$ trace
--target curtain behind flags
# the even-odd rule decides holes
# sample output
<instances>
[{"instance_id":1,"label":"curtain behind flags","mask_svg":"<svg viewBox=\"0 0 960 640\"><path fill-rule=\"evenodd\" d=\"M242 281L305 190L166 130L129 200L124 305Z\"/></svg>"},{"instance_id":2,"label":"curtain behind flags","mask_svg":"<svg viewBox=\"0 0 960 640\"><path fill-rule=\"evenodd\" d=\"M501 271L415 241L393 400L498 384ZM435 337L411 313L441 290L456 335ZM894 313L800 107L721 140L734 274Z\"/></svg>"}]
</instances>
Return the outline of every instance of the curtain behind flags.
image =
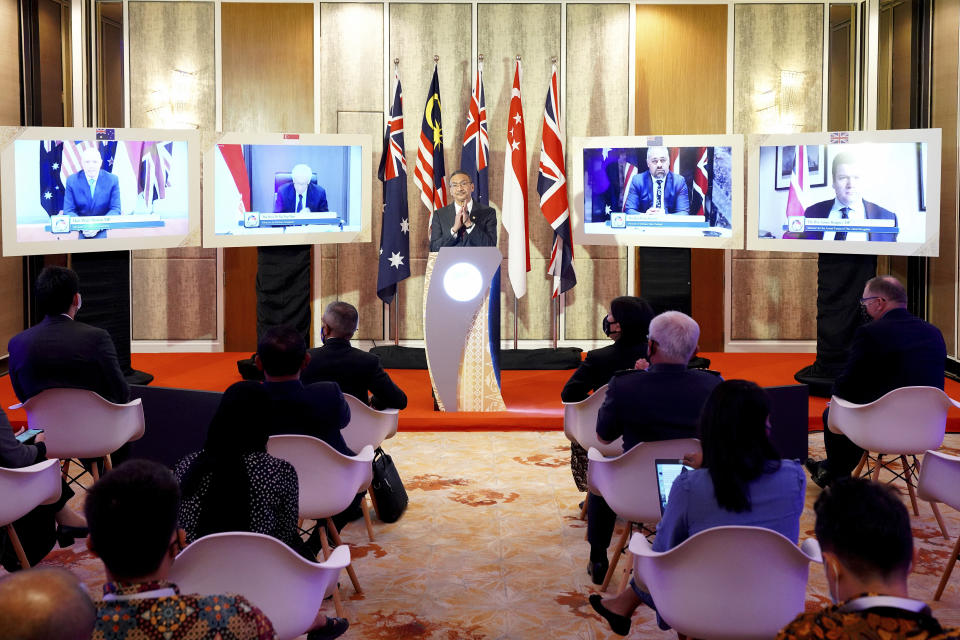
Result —
<instances>
[{"instance_id":1,"label":"curtain behind flags","mask_svg":"<svg viewBox=\"0 0 960 640\"><path fill-rule=\"evenodd\" d=\"M382 219L377 286L377 295L385 303L391 303L397 292L397 283L410 276L409 255L409 226L407 202L407 175L404 151L402 101L402 90L398 75L396 78L396 88L385 131L383 151L377 177L383 182L384 209Z\"/></svg>"},{"instance_id":2,"label":"curtain behind flags","mask_svg":"<svg viewBox=\"0 0 960 640\"><path fill-rule=\"evenodd\" d=\"M430 213L427 228L428 237L431 228L433 211L447 205L447 192L443 151L443 141L438 73L436 63L424 109L424 113L419 140L417 159L413 180L421 192L421 199Z\"/></svg>"},{"instance_id":3,"label":"curtain behind flags","mask_svg":"<svg viewBox=\"0 0 960 640\"><path fill-rule=\"evenodd\" d=\"M502 219L503 225L508 234L508 274L516 298L522 298L527 293L527 280L526 273L530 271L528 231L528 193L525 136L525 125L522 106L521 91L521 63L517 59L511 94L507 127L507 144L505 152L505 161L502 206Z\"/></svg>"},{"instance_id":4,"label":"curtain behind flags","mask_svg":"<svg viewBox=\"0 0 960 640\"><path fill-rule=\"evenodd\" d=\"M556 297L572 288L577 283L573 265L573 252L572 235L570 226L562 131L560 121L557 71L555 63L552 69L552 76L546 100L542 134L542 140L537 190L540 195L540 205L542 212L554 231L554 241L547 273L553 276L552 296Z\"/></svg>"},{"instance_id":5,"label":"curtain behind flags","mask_svg":"<svg viewBox=\"0 0 960 640\"><path fill-rule=\"evenodd\" d=\"M489 205L488 169L489 155L489 142L484 91L482 80L482 63L478 67L469 109L467 116L467 122L463 142L460 169L468 174L475 186L473 197L482 204Z\"/></svg>"}]
</instances>

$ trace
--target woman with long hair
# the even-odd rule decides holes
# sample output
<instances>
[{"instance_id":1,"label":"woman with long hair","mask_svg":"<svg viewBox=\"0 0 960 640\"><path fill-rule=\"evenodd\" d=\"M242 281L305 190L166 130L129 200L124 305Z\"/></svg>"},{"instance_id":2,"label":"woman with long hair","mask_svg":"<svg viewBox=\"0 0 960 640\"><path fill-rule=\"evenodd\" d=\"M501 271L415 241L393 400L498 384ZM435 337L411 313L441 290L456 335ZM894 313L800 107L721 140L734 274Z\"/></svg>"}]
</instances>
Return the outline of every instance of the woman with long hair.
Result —
<instances>
[{"instance_id":1,"label":"woman with long hair","mask_svg":"<svg viewBox=\"0 0 960 640\"><path fill-rule=\"evenodd\" d=\"M700 422L701 456L688 456L684 460L697 469L681 474L674 483L653 544L655 551L667 551L697 533L716 526L737 525L770 528L797 543L799 535L799 521L804 503L806 476L799 461L782 460L768 437L770 406L765 391L754 383L744 380L729 380L718 385L707 400ZM646 604L655 610L653 598L632 579L630 586L616 596L605 600L597 593L588 598L595 611L607 620L615 634L626 635L629 631L631 615L640 604ZM670 628L658 617L658 623L662 629Z\"/></svg>"}]
</instances>

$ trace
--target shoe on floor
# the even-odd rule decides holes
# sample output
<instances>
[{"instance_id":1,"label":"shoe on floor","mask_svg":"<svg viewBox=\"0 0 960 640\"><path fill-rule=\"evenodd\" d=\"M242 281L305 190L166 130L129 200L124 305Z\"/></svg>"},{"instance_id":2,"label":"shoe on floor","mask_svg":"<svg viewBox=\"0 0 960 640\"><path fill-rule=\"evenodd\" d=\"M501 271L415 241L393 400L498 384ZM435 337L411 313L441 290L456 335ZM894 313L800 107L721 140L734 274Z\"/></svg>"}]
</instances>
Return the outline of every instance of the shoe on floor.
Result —
<instances>
[{"instance_id":1,"label":"shoe on floor","mask_svg":"<svg viewBox=\"0 0 960 640\"><path fill-rule=\"evenodd\" d=\"M811 474L811 480L821 488L825 488L834 481L834 476L822 465L817 471Z\"/></svg>"},{"instance_id":2,"label":"shoe on floor","mask_svg":"<svg viewBox=\"0 0 960 640\"><path fill-rule=\"evenodd\" d=\"M593 584L598 585L602 585L603 582L609 567L609 562L605 558L603 561L597 562L589 562L587 572L591 577Z\"/></svg>"},{"instance_id":3,"label":"shoe on floor","mask_svg":"<svg viewBox=\"0 0 960 640\"><path fill-rule=\"evenodd\" d=\"M805 467L812 476L816 475L821 468L823 468L823 462L815 459L811 457L808 457L804 464Z\"/></svg>"},{"instance_id":4,"label":"shoe on floor","mask_svg":"<svg viewBox=\"0 0 960 640\"><path fill-rule=\"evenodd\" d=\"M332 617L328 616L327 623L324 627L308 632L307 636L307 640L331 640L340 636L347 631L350 622L344 618Z\"/></svg>"},{"instance_id":5,"label":"shoe on floor","mask_svg":"<svg viewBox=\"0 0 960 640\"><path fill-rule=\"evenodd\" d=\"M602 603L602 596L599 594L590 594L589 601L594 611L606 620L610 626L611 631L616 634L622 636L628 635L631 624L630 618L613 612L607 609Z\"/></svg>"}]
</instances>

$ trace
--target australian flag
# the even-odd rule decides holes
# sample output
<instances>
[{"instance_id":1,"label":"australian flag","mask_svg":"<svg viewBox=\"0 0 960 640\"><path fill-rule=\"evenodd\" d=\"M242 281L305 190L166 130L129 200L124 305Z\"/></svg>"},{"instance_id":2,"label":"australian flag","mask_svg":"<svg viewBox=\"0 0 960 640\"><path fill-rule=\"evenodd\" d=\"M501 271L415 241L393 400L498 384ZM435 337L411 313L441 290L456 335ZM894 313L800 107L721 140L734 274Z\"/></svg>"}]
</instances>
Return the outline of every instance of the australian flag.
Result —
<instances>
[{"instance_id":1,"label":"australian flag","mask_svg":"<svg viewBox=\"0 0 960 640\"><path fill-rule=\"evenodd\" d=\"M59 214L63 210L64 188L61 178L61 169L63 146L63 141L45 140L39 142L40 146L39 153L39 184L40 204L50 216Z\"/></svg>"},{"instance_id":2,"label":"australian flag","mask_svg":"<svg viewBox=\"0 0 960 640\"><path fill-rule=\"evenodd\" d=\"M478 66L475 85L473 89L464 136L460 169L468 174L475 187L473 197L482 204L489 205L488 171L489 153L489 141L483 84L482 79L482 66Z\"/></svg>"},{"instance_id":3,"label":"australian flag","mask_svg":"<svg viewBox=\"0 0 960 640\"><path fill-rule=\"evenodd\" d=\"M384 209L382 219L377 288L377 295L385 303L390 304L396 295L397 283L410 276L409 255L409 223L407 199L407 176L403 136L402 88L397 75L395 93L385 132L383 150L377 178L383 183Z\"/></svg>"}]
</instances>

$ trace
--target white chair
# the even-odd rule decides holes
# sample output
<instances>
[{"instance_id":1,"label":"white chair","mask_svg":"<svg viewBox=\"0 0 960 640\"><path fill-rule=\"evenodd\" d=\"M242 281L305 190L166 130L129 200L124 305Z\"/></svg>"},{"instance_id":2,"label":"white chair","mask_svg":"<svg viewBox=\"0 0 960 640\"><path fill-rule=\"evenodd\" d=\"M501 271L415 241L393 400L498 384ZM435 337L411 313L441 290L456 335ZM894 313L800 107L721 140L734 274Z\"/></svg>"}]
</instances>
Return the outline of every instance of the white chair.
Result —
<instances>
[{"instance_id":1,"label":"white chair","mask_svg":"<svg viewBox=\"0 0 960 640\"><path fill-rule=\"evenodd\" d=\"M600 441L597 435L596 428L598 413L606 395L608 385L603 385L584 400L576 402L564 402L564 434L572 442L576 443L586 451L593 447L602 453L606 457L612 457L620 455L623 451L623 440L621 436L609 444ZM580 515L582 521L585 517L589 495L589 491L583 502Z\"/></svg>"},{"instance_id":2,"label":"white chair","mask_svg":"<svg viewBox=\"0 0 960 640\"><path fill-rule=\"evenodd\" d=\"M919 515L915 489L915 476L919 474L918 454L939 448L943 442L948 409L952 406L960 408L960 404L935 387L914 386L895 389L873 402L861 406L834 396L831 400L828 416L828 428L835 433L841 433L865 451L854 473L858 477L867 465L866 475L872 473L873 480L878 480L881 468L886 468L906 482L914 514ZM899 459L902 467L902 475L891 469L883 460L883 455L891 455ZM935 503L931 502L931 506L945 539L949 539L944 522ZM908 454L914 459L912 467L907 461ZM876 461L872 468L867 464L871 459Z\"/></svg>"},{"instance_id":3,"label":"white chair","mask_svg":"<svg viewBox=\"0 0 960 640\"><path fill-rule=\"evenodd\" d=\"M42 504L51 504L60 498L62 483L57 459L50 459L30 466L18 468L0 468L0 525L5 527L22 568L31 567L12 523Z\"/></svg>"},{"instance_id":4,"label":"white chair","mask_svg":"<svg viewBox=\"0 0 960 640\"><path fill-rule=\"evenodd\" d=\"M917 487L917 491L920 498L933 503L942 502L960 511L960 457L945 454L928 450L924 456ZM954 546L935 594L934 600L939 601L960 553L960 536Z\"/></svg>"},{"instance_id":5,"label":"white chair","mask_svg":"<svg viewBox=\"0 0 960 640\"><path fill-rule=\"evenodd\" d=\"M642 442L626 452L612 458L604 458L597 449L591 447L588 451L588 484L591 492L602 496L612 510L628 524L616 545L608 570L601 587L601 592L606 590L617 566L620 556L628 542L633 523L652 525L660 521L661 514L655 460L660 459L680 459L689 453L701 452L700 440L693 438Z\"/></svg>"},{"instance_id":6,"label":"white chair","mask_svg":"<svg viewBox=\"0 0 960 640\"><path fill-rule=\"evenodd\" d=\"M297 472L299 487L299 515L301 520L308 519L317 521L324 557L329 558L330 550L323 524L339 549L343 544L331 518L347 508L359 492L367 488L372 480L373 447L367 445L354 457L341 454L323 440L303 435L276 435L269 438L267 448L268 454L289 461ZM356 592L363 593L353 567L348 565L347 571ZM342 615L342 606L338 592L334 591L334 600L338 615Z\"/></svg>"},{"instance_id":7,"label":"white chair","mask_svg":"<svg viewBox=\"0 0 960 640\"><path fill-rule=\"evenodd\" d=\"M375 410L350 394L343 394L351 412L350 423L340 431L348 447L353 451L359 451L368 445L376 449L387 439L393 438L397 434L399 413L398 409ZM365 497L362 506L368 526L369 540L374 541L373 531L370 521ZM368 495L379 518L378 507L374 498L372 490Z\"/></svg>"},{"instance_id":8,"label":"white chair","mask_svg":"<svg viewBox=\"0 0 960 640\"><path fill-rule=\"evenodd\" d=\"M323 603L325 595L335 588L340 571L350 563L350 552L346 546L340 546L322 563L313 563L305 559L277 539L263 534L244 532L227 532L208 535L193 542L178 555L170 570L170 580L178 586L182 593L213 594L238 594L245 597L272 621L278 640L288 640L304 634L312 624Z\"/></svg>"},{"instance_id":9,"label":"white chair","mask_svg":"<svg viewBox=\"0 0 960 640\"><path fill-rule=\"evenodd\" d=\"M639 585L650 593L660 615L677 633L702 640L768 640L776 636L778 631L803 611L810 563L822 561L816 539L806 539L799 548L783 535L765 528L736 526L721 526L698 533L666 552L655 552L642 534L634 534L629 547L634 557L634 573Z\"/></svg>"},{"instance_id":10,"label":"white chair","mask_svg":"<svg viewBox=\"0 0 960 640\"><path fill-rule=\"evenodd\" d=\"M56 388L46 390L30 398L26 402L11 406L11 410L24 409L27 413L29 427L43 429L48 457L65 460L64 474L68 473L70 459L84 458L103 459L106 471L112 468L110 455L126 443L141 438L144 432L144 416L141 400L137 399L125 404L113 404L92 391L80 389ZM99 479L98 464L90 464L94 481Z\"/></svg>"}]
</instances>

